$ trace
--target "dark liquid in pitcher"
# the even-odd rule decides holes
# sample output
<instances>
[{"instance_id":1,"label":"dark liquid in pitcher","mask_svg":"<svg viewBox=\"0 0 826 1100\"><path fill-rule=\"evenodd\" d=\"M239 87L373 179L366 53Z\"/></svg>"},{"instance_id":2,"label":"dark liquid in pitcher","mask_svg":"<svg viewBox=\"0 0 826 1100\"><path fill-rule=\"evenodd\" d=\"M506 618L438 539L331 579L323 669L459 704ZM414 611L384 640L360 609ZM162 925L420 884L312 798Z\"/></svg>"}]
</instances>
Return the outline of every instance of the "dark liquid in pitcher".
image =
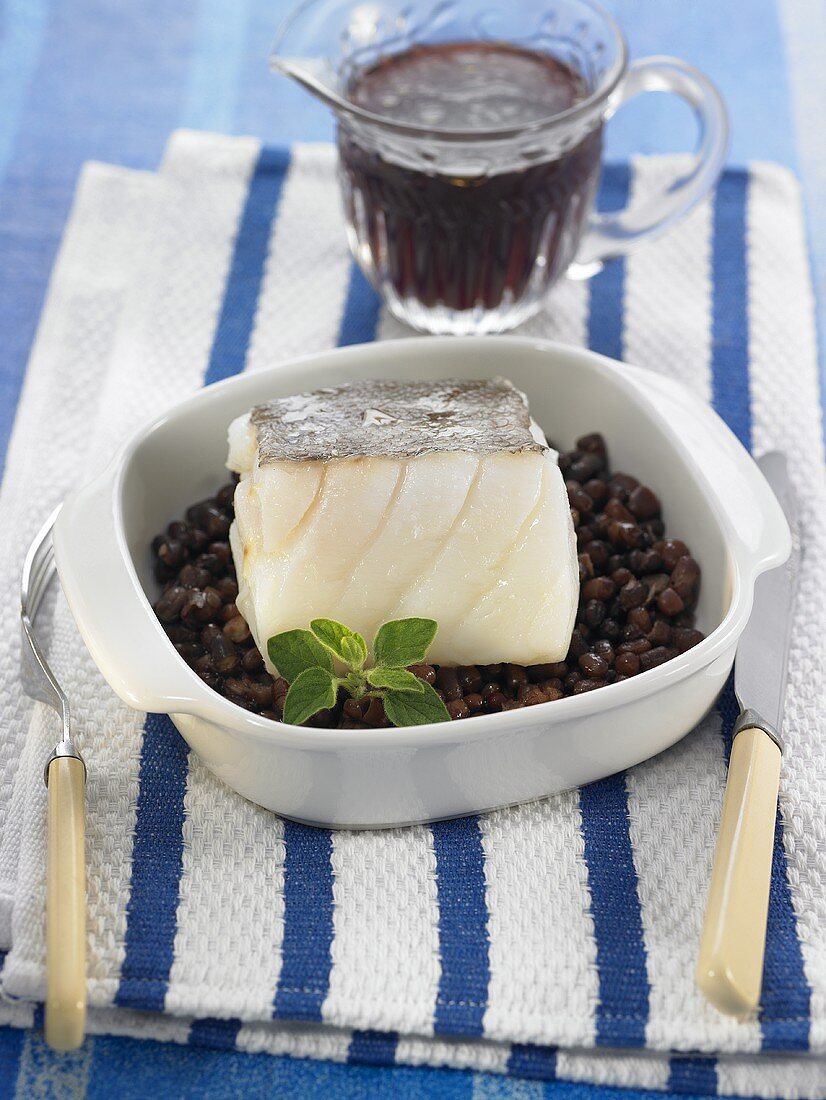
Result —
<instances>
[{"instance_id":1,"label":"dark liquid in pitcher","mask_svg":"<svg viewBox=\"0 0 826 1100\"><path fill-rule=\"evenodd\" d=\"M339 130L340 163L352 196L350 213L361 245L368 244L376 277L389 283L399 299L413 298L429 307L441 305L454 310L495 309L553 281L571 262L596 186L601 150L601 127L591 131L579 144L557 155L547 149L548 135L537 134L528 159L505 142L490 141L482 151L455 142L445 169L443 150L432 171L420 159L429 139L405 138L420 142L417 168L396 162L405 158L361 144L358 133L344 123ZM496 43L453 43L412 48L356 75L347 92L352 102L382 117L413 125L472 132L504 127L516 128L554 116L582 100L589 92L584 78L564 63L544 53Z\"/></svg>"}]
</instances>

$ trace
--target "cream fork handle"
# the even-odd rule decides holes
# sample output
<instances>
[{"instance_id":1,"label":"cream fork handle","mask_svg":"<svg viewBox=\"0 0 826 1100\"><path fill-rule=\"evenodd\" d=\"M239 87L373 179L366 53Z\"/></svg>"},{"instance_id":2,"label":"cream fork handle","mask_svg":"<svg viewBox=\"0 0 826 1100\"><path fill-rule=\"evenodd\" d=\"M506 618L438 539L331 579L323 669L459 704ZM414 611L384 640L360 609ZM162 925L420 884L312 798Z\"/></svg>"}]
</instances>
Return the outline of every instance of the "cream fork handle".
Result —
<instances>
[{"instance_id":1,"label":"cream fork handle","mask_svg":"<svg viewBox=\"0 0 826 1100\"><path fill-rule=\"evenodd\" d=\"M47 884L47 995L45 1010L45 1037L48 1045L59 1052L77 1049L84 1040L86 1017L86 926L84 805L85 771L83 762L76 757L57 756L48 765Z\"/></svg>"}]
</instances>

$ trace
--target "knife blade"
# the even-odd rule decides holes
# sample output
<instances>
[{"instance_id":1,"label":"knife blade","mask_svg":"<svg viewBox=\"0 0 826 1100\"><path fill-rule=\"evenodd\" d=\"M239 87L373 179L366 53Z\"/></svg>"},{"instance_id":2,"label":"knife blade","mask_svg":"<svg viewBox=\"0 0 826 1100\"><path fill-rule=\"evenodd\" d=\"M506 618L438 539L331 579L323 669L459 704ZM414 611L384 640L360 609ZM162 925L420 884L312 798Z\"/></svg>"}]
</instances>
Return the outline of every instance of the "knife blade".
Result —
<instances>
[{"instance_id":1,"label":"knife blade","mask_svg":"<svg viewBox=\"0 0 826 1100\"><path fill-rule=\"evenodd\" d=\"M755 712L768 723L779 741L783 714L794 605L800 561L800 544L796 502L787 469L785 456L778 452L771 452L758 460L758 465L772 488L784 512L792 534L792 549L786 564L763 573L756 581L752 613L738 645L734 682L736 696L742 709Z\"/></svg>"},{"instance_id":2,"label":"knife blade","mask_svg":"<svg viewBox=\"0 0 826 1100\"><path fill-rule=\"evenodd\" d=\"M751 617L739 642L735 668L735 691L742 710L733 730L729 766L696 973L697 984L710 1003L722 1012L746 1020L756 1013L761 993L782 747L780 735L800 552L800 542L795 501L783 454L771 453L760 459L759 466L776 495L791 529L792 551L786 563L758 577Z\"/></svg>"}]
</instances>

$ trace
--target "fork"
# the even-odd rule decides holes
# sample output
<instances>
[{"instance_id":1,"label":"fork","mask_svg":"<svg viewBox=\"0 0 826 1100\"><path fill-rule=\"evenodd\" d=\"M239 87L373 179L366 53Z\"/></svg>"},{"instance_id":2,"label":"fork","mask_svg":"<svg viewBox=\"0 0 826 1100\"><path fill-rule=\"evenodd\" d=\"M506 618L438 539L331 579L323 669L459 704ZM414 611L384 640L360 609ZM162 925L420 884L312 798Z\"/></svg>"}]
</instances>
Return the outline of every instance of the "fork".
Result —
<instances>
[{"instance_id":1,"label":"fork","mask_svg":"<svg viewBox=\"0 0 826 1100\"><path fill-rule=\"evenodd\" d=\"M23 641L21 649L21 683L30 698L49 704L62 719L62 736L45 765L44 777L48 791L47 828L47 995L45 1009L45 1040L53 1049L63 1051L75 1049L83 1043L86 1017L85 839L84 816L86 765L72 741L69 702L49 665L33 629L37 614L55 571L52 529L61 507L57 508L39 531L28 550L23 567L21 586L21 618Z\"/></svg>"}]
</instances>

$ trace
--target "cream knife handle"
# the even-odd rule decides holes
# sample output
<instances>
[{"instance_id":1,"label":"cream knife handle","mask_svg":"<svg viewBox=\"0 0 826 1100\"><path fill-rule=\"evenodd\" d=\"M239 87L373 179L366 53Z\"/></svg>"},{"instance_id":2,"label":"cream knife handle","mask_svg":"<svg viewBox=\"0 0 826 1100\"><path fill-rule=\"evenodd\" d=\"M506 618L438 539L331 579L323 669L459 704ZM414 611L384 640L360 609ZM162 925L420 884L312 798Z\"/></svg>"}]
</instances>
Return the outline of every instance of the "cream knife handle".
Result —
<instances>
[{"instance_id":1,"label":"cream knife handle","mask_svg":"<svg viewBox=\"0 0 826 1100\"><path fill-rule=\"evenodd\" d=\"M762 728L747 725L734 736L696 975L697 985L709 1001L721 1012L745 1019L756 1011L761 991L769 892L781 757L780 747Z\"/></svg>"},{"instance_id":2,"label":"cream knife handle","mask_svg":"<svg viewBox=\"0 0 826 1100\"><path fill-rule=\"evenodd\" d=\"M47 996L45 1010L45 1039L54 1050L65 1051L79 1047L84 1039L86 1015L86 931L84 798L85 771L82 759L59 755L48 764L47 917Z\"/></svg>"}]
</instances>

